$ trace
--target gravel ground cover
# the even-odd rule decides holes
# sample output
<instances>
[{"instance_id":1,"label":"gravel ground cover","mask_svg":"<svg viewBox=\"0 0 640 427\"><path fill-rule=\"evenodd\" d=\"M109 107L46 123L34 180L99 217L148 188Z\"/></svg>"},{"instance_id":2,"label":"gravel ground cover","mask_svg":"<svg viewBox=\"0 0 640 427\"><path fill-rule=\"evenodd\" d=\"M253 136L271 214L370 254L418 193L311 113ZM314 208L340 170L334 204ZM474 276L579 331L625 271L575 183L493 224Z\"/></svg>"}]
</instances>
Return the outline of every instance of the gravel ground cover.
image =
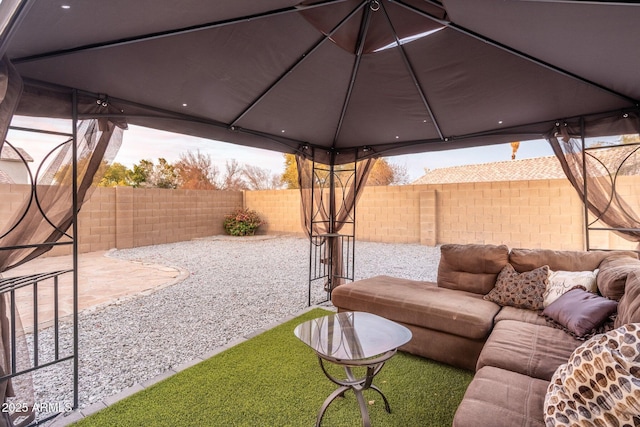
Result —
<instances>
[{"instance_id":1,"label":"gravel ground cover","mask_svg":"<svg viewBox=\"0 0 640 427\"><path fill-rule=\"evenodd\" d=\"M112 251L109 256L126 260L150 262L184 269L190 273L188 278L178 284L98 309L85 311L79 314L80 349L79 376L79 407L83 408L180 365L202 356L229 342L266 327L302 310L307 306L309 251L308 239L283 236L257 236L253 238L235 238L215 237L184 242ZM395 244L356 242L355 251L356 280L381 274L420 280L435 280L440 255L439 248L410 244ZM69 402L71 386L70 364L40 370L35 374L36 401ZM61 329L62 352L71 347L71 331L69 327ZM40 334L41 345L51 339L53 331L47 330ZM320 301L324 295L322 288L313 293L313 301Z\"/></svg>"}]
</instances>

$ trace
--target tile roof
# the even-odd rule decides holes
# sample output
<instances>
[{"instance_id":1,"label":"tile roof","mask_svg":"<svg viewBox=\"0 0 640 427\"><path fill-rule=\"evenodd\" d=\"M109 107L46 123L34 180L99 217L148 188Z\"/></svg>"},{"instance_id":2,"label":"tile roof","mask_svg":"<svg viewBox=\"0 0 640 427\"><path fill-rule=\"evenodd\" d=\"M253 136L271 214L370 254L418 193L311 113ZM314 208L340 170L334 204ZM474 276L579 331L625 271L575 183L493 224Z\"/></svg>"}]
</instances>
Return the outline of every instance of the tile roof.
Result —
<instances>
[{"instance_id":1,"label":"tile roof","mask_svg":"<svg viewBox=\"0 0 640 427\"><path fill-rule=\"evenodd\" d=\"M416 180L412 184L438 184L476 182L511 181L530 180L557 179L567 179L558 160L555 156L533 158L460 166L428 170L426 174ZM604 147L588 150L587 164L590 168L590 176L615 175L640 175L640 146L630 144L610 148Z\"/></svg>"},{"instance_id":2,"label":"tile roof","mask_svg":"<svg viewBox=\"0 0 640 427\"><path fill-rule=\"evenodd\" d=\"M18 153L18 152L22 155L27 162L33 162L34 160L24 149L17 147L15 149L7 144L3 144L2 149L0 153L0 160L13 161L22 161Z\"/></svg>"},{"instance_id":3,"label":"tile roof","mask_svg":"<svg viewBox=\"0 0 640 427\"><path fill-rule=\"evenodd\" d=\"M532 180L553 179L567 179L556 156L543 157L469 165L435 169L426 171L426 174L416 180L412 184L436 184L457 183Z\"/></svg>"}]
</instances>

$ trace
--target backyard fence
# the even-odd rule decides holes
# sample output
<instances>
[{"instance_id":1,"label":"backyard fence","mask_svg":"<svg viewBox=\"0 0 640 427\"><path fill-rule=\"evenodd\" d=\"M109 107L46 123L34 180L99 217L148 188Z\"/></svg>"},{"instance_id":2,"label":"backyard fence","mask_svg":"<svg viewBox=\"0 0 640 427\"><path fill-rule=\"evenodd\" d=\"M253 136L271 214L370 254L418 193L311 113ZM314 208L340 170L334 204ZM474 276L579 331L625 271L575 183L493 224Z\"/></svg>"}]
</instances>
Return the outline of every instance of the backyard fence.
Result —
<instances>
[{"instance_id":1,"label":"backyard fence","mask_svg":"<svg viewBox=\"0 0 640 427\"><path fill-rule=\"evenodd\" d=\"M356 239L364 241L434 245L446 243L503 243L511 247L544 248L563 250L582 250L585 244L584 207L567 180L533 180L526 181L468 183L435 185L373 186L366 188L356 208ZM258 233L303 235L300 219L299 190L277 190L237 192L225 191L173 190L118 187L114 188L97 188L79 214L79 252L88 252L175 242L225 233L222 226L224 216L240 206L258 211L267 222ZM28 187L21 185L0 185L0 227L5 226L28 193ZM607 231L597 232L591 231L591 247L606 249L633 249L636 245ZM640 176L619 177L616 189L632 207L640 206L640 194L632 189L639 187ZM71 249L60 247L51 251L51 255L61 255Z\"/></svg>"}]
</instances>

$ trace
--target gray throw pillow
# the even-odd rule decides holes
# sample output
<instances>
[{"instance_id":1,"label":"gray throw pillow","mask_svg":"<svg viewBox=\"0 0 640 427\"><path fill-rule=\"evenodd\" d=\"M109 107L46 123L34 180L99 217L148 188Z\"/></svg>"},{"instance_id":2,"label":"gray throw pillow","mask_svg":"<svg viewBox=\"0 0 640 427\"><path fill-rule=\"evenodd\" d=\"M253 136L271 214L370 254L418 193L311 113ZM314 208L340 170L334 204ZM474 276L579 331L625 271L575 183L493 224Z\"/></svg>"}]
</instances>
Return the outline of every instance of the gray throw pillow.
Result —
<instances>
[{"instance_id":1,"label":"gray throw pillow","mask_svg":"<svg viewBox=\"0 0 640 427\"><path fill-rule=\"evenodd\" d=\"M546 317L556 322L573 335L580 338L588 335L605 322L612 314L616 312L618 303L582 289L572 289L561 296L547 307L544 310L542 314Z\"/></svg>"}]
</instances>

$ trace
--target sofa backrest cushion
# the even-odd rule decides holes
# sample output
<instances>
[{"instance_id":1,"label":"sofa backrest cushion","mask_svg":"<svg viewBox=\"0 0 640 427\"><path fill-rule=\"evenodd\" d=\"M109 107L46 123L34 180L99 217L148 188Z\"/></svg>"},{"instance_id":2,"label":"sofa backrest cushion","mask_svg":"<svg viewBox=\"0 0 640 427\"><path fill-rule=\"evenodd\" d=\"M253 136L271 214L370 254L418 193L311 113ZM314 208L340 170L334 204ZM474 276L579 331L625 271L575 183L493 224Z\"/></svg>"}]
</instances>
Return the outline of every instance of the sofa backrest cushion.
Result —
<instances>
[{"instance_id":1,"label":"sofa backrest cushion","mask_svg":"<svg viewBox=\"0 0 640 427\"><path fill-rule=\"evenodd\" d=\"M456 244L446 244L441 246L441 257L438 269L437 283L439 287L466 291L484 295L488 293L494 286L498 275L508 262L509 250L506 245L457 244Z\"/></svg>"},{"instance_id":2,"label":"sofa backrest cushion","mask_svg":"<svg viewBox=\"0 0 640 427\"><path fill-rule=\"evenodd\" d=\"M603 260L610 256L620 254L633 254L633 253L621 251L614 252L608 251L559 251L547 249L512 249L509 255L509 261L514 267L516 271L521 272L530 271L547 264L552 271L564 270L562 271L592 271L598 268Z\"/></svg>"},{"instance_id":3,"label":"sofa backrest cushion","mask_svg":"<svg viewBox=\"0 0 640 427\"><path fill-rule=\"evenodd\" d=\"M602 262L597 277L597 284L599 292L606 297L615 300L619 300L625 294L625 285L627 281L627 277L629 273L635 270L640 270L640 261L634 258L621 254L618 254L607 257Z\"/></svg>"},{"instance_id":4,"label":"sofa backrest cushion","mask_svg":"<svg viewBox=\"0 0 640 427\"><path fill-rule=\"evenodd\" d=\"M624 296L620 300L618 304L618 313L614 325L617 328L626 324L633 323L640 323L640 269L638 269L629 273L626 280Z\"/></svg>"}]
</instances>

